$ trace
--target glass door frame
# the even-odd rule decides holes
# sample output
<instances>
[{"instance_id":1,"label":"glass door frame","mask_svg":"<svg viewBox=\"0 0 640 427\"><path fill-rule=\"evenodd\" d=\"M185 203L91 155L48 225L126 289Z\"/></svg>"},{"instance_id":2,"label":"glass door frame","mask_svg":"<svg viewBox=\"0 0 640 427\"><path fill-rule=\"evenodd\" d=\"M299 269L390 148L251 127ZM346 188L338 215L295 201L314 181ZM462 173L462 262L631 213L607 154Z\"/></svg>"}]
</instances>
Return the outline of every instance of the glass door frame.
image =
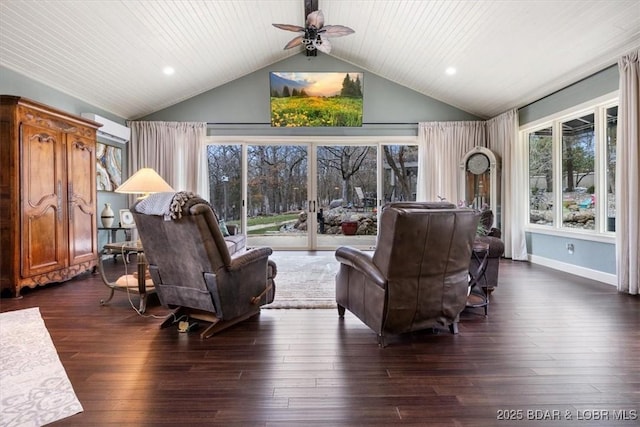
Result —
<instances>
[{"instance_id":1,"label":"glass door frame","mask_svg":"<svg viewBox=\"0 0 640 427\"><path fill-rule=\"evenodd\" d=\"M307 136L222 136L214 135L206 137L205 145L240 145L242 149L241 171L242 181L241 226L242 230L246 230L248 208L247 204L248 196L248 147L256 145L289 145L306 146L308 151L307 199L305 209L307 213L307 247L275 247L279 250L335 250L335 247L318 247L317 231L318 225L316 214L318 209L317 168L317 146L371 146L376 147L377 174L376 191L377 196L376 203L378 218L383 201L382 197L383 191L383 145L414 145L419 146L419 152L421 156L423 151L419 144L416 136ZM353 244L355 248L370 250L376 248L371 246Z\"/></svg>"}]
</instances>

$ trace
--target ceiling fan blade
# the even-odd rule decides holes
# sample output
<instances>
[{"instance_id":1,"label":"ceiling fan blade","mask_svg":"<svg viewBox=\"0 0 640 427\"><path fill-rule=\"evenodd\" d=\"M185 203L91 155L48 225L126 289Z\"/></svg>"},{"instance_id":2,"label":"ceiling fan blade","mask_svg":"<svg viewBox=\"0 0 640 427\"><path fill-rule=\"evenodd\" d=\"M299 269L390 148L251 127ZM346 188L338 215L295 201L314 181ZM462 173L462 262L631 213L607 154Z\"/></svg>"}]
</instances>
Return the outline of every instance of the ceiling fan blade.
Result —
<instances>
[{"instance_id":1,"label":"ceiling fan blade","mask_svg":"<svg viewBox=\"0 0 640 427\"><path fill-rule=\"evenodd\" d=\"M316 43L315 45L316 49L326 54L330 53L332 47L331 44L328 39L322 39L322 43Z\"/></svg>"},{"instance_id":2,"label":"ceiling fan blade","mask_svg":"<svg viewBox=\"0 0 640 427\"><path fill-rule=\"evenodd\" d=\"M302 35L296 37L287 43L288 44L284 47L284 51L285 50L301 45L302 43L303 36Z\"/></svg>"},{"instance_id":3,"label":"ceiling fan blade","mask_svg":"<svg viewBox=\"0 0 640 427\"><path fill-rule=\"evenodd\" d=\"M273 26L280 29L295 32L304 32L304 28L299 26L286 24L275 24L274 22Z\"/></svg>"},{"instance_id":4,"label":"ceiling fan blade","mask_svg":"<svg viewBox=\"0 0 640 427\"><path fill-rule=\"evenodd\" d=\"M355 33L355 31L348 27L340 25L328 25L323 27L323 28L319 33L326 37L340 37Z\"/></svg>"},{"instance_id":5,"label":"ceiling fan blade","mask_svg":"<svg viewBox=\"0 0 640 427\"><path fill-rule=\"evenodd\" d=\"M322 28L324 24L324 16L321 10L320 10L310 13L307 17L306 22L306 26L309 27L313 26L314 27L318 29Z\"/></svg>"},{"instance_id":6,"label":"ceiling fan blade","mask_svg":"<svg viewBox=\"0 0 640 427\"><path fill-rule=\"evenodd\" d=\"M305 13L306 15L305 27L285 24L271 24L275 27L283 30L304 33L294 38L288 42L284 49L290 49L297 46L304 45L307 52L307 56L315 56L316 51L320 51L327 54L330 53L332 46L328 38L345 36L356 32L348 27L340 25L329 25L324 28L324 15L322 11L318 9L318 0L304 0ZM324 38L320 38L321 34Z\"/></svg>"}]
</instances>

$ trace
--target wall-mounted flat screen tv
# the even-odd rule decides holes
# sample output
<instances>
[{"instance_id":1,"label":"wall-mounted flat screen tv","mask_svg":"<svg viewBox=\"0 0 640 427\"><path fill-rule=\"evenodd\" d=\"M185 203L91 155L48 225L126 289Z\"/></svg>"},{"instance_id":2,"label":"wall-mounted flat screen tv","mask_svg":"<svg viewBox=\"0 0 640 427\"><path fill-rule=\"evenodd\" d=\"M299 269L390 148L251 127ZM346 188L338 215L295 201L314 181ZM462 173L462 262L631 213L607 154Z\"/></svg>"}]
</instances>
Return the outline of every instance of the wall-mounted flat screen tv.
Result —
<instances>
[{"instance_id":1,"label":"wall-mounted flat screen tv","mask_svg":"<svg viewBox=\"0 0 640 427\"><path fill-rule=\"evenodd\" d=\"M271 126L276 127L357 127L362 126L363 109L363 73L357 72L270 72L270 88Z\"/></svg>"}]
</instances>

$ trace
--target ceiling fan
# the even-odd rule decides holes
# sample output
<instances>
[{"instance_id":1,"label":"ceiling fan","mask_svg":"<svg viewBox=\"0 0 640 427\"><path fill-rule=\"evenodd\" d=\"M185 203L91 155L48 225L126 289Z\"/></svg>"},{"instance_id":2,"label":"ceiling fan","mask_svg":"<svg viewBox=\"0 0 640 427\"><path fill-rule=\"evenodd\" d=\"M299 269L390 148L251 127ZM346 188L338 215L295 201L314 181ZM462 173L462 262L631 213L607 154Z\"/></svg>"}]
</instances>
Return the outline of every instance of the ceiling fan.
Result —
<instances>
[{"instance_id":1,"label":"ceiling fan","mask_svg":"<svg viewBox=\"0 0 640 427\"><path fill-rule=\"evenodd\" d=\"M318 10L318 0L304 0L306 21L305 27L285 24L272 24L277 28L289 31L303 33L285 45L284 50L289 49L303 44L307 56L317 56L317 50L328 54L331 50L331 44L328 39L348 35L356 32L348 27L340 25L324 25L324 16L321 10Z\"/></svg>"}]
</instances>

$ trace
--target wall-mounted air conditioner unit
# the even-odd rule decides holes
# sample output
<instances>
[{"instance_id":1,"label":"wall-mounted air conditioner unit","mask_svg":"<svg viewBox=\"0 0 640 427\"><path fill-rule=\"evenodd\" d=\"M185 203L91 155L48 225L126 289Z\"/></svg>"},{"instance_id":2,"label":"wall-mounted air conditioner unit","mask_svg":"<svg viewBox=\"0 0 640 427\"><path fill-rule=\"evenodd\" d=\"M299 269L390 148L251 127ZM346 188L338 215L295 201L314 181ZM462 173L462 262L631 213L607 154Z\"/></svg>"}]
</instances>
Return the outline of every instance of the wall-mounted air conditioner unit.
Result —
<instances>
[{"instance_id":1,"label":"wall-mounted air conditioner unit","mask_svg":"<svg viewBox=\"0 0 640 427\"><path fill-rule=\"evenodd\" d=\"M98 128L97 133L98 140L101 139L122 144L126 144L130 140L131 130L127 127L93 113L82 113L81 116L102 124L102 127Z\"/></svg>"}]
</instances>

